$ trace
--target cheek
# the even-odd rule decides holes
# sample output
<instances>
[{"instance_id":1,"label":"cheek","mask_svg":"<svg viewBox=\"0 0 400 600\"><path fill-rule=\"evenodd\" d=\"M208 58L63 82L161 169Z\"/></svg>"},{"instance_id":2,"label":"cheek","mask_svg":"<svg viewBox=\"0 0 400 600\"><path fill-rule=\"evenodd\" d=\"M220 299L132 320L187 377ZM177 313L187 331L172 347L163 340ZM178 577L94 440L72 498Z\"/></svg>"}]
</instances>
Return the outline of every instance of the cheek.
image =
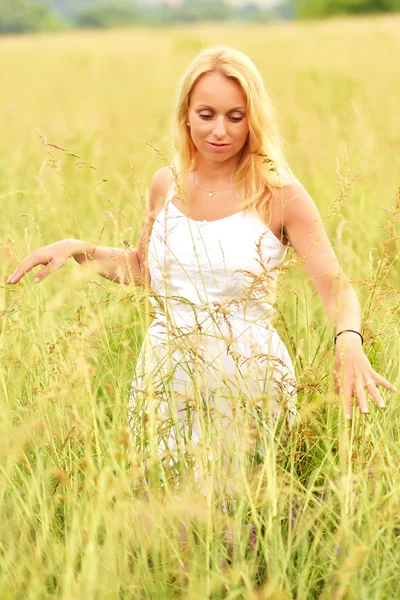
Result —
<instances>
[{"instance_id":1,"label":"cheek","mask_svg":"<svg viewBox=\"0 0 400 600\"><path fill-rule=\"evenodd\" d=\"M203 143L204 138L206 137L202 130L197 127L192 126L190 132L190 136L192 141L196 148L199 148Z\"/></svg>"},{"instance_id":2,"label":"cheek","mask_svg":"<svg viewBox=\"0 0 400 600\"><path fill-rule=\"evenodd\" d=\"M200 126L196 124L197 125L192 125L190 133L193 141L195 144L200 142L205 139L209 136L210 132L209 128L205 125L201 124Z\"/></svg>"},{"instance_id":3,"label":"cheek","mask_svg":"<svg viewBox=\"0 0 400 600\"><path fill-rule=\"evenodd\" d=\"M247 138L249 132L249 128L246 126L236 131L235 138L236 139L238 144L243 145L245 142Z\"/></svg>"},{"instance_id":4,"label":"cheek","mask_svg":"<svg viewBox=\"0 0 400 600\"><path fill-rule=\"evenodd\" d=\"M210 123L206 121L203 121L199 122L194 122L192 125L192 132L193 132L198 135L202 135L204 133L209 131L210 129Z\"/></svg>"}]
</instances>

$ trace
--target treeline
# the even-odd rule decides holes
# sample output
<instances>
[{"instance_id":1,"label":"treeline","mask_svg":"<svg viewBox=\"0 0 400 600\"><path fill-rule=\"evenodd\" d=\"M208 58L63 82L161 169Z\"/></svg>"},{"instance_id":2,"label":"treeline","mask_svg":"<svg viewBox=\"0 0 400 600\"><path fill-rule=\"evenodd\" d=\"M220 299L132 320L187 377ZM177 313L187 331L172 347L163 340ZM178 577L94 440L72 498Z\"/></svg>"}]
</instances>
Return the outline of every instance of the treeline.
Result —
<instances>
[{"instance_id":1,"label":"treeline","mask_svg":"<svg viewBox=\"0 0 400 600\"><path fill-rule=\"evenodd\" d=\"M0 33L17 33L60 30L65 26L63 19L41 2L29 2L26 0L0 0Z\"/></svg>"},{"instance_id":2,"label":"treeline","mask_svg":"<svg viewBox=\"0 0 400 600\"><path fill-rule=\"evenodd\" d=\"M253 21L261 22L275 19L306 18L320 18L343 14L356 14L386 12L400 10L400 0L282 0L272 8L267 9L251 3L240 6L232 6L222 0L185 0L178 6L171 6L166 3L154 6L136 0L0 0L0 34L48 31L56 31L73 28L105 28L135 24L156 25L168 25L181 22L222 21L232 20Z\"/></svg>"},{"instance_id":3,"label":"treeline","mask_svg":"<svg viewBox=\"0 0 400 600\"><path fill-rule=\"evenodd\" d=\"M282 4L274 9L264 9L250 3L240 7L231 7L222 0L185 0L178 6L163 4L153 6L131 0L69 0L4 0L0 0L0 33L16 33L42 31L54 31L70 28L106 28L134 24L165 25L182 22L219 21L234 19L246 21L263 21L277 18L289 18L291 0L282 0Z\"/></svg>"},{"instance_id":4,"label":"treeline","mask_svg":"<svg viewBox=\"0 0 400 600\"><path fill-rule=\"evenodd\" d=\"M400 0L294 0L294 16L300 18L321 18L342 15L355 15L381 13L396 11L400 11Z\"/></svg>"}]
</instances>

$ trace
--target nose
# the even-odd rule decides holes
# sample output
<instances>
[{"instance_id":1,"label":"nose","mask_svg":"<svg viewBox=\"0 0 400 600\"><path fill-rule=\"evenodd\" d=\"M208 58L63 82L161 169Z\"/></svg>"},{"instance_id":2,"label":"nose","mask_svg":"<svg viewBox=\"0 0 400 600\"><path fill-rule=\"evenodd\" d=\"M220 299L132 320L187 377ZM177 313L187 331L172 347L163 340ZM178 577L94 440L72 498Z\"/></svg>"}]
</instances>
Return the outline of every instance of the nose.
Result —
<instances>
[{"instance_id":1,"label":"nose","mask_svg":"<svg viewBox=\"0 0 400 600\"><path fill-rule=\"evenodd\" d=\"M226 131L225 129L224 118L225 117L221 116L217 118L213 133L214 133L215 136L219 138L223 138L225 135Z\"/></svg>"}]
</instances>

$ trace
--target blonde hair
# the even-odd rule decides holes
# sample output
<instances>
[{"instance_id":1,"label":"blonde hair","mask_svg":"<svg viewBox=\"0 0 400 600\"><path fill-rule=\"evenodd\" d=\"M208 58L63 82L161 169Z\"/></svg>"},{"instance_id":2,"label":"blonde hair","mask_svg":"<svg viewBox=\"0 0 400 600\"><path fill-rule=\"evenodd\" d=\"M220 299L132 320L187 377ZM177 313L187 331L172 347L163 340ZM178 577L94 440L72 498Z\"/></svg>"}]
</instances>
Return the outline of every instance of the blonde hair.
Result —
<instances>
[{"instance_id":1,"label":"blonde hair","mask_svg":"<svg viewBox=\"0 0 400 600\"><path fill-rule=\"evenodd\" d=\"M175 114L174 131L174 139L176 151L173 167L181 192L183 188L183 184L194 162L197 150L191 138L187 123L190 100L194 87L201 76L210 72L218 72L239 83L247 100L247 115L249 126L249 134L241 151L234 175L233 180L243 209L254 207L261 210L266 209L274 186L280 188L293 181L294 177L284 158L282 138L279 131L276 115L270 98L265 88L261 75L249 57L237 50L223 46L213 46L203 50L194 59L180 81Z\"/></svg>"}]
</instances>

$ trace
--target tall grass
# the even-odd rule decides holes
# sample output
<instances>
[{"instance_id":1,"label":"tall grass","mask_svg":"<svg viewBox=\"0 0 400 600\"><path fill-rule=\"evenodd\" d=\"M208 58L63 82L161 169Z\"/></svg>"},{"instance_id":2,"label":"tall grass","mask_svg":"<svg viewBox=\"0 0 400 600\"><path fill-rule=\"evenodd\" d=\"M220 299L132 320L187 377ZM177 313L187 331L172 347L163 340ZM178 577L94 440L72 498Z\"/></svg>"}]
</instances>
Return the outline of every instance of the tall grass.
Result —
<instances>
[{"instance_id":1,"label":"tall grass","mask_svg":"<svg viewBox=\"0 0 400 600\"><path fill-rule=\"evenodd\" d=\"M203 494L192 483L190 464L180 463L181 487L159 480L160 464L144 465L128 425L128 398L140 344L150 320L141 290L114 285L72 262L37 287L30 274L15 288L4 283L17 262L34 248L62 238L75 237L117 246L137 244L148 185L160 162L148 143L171 155L168 125L177 79L200 46L216 42L230 44L248 53L259 66L279 113L292 169L317 201L334 248L364 307L363 324L366 352L375 369L396 385L399 380L399 312L398 227L400 164L398 94L398 17L294 25L205 27L163 31L129 30L8 38L0 41L0 103L4 118L0 149L1 335L0 340L2 417L0 425L1 455L0 586L2 598L160 598L383 599L400 597L398 566L400 558L399 396L380 388L388 408L382 413L370 402L370 415L364 418L355 408L351 424L344 421L342 406L333 392L333 332L314 287L297 264L281 273L274 325L292 354L298 381L300 424L286 436L277 425L253 471L237 473L239 494L217 494L211 476ZM151 468L150 486L143 474Z\"/></svg>"}]
</instances>

